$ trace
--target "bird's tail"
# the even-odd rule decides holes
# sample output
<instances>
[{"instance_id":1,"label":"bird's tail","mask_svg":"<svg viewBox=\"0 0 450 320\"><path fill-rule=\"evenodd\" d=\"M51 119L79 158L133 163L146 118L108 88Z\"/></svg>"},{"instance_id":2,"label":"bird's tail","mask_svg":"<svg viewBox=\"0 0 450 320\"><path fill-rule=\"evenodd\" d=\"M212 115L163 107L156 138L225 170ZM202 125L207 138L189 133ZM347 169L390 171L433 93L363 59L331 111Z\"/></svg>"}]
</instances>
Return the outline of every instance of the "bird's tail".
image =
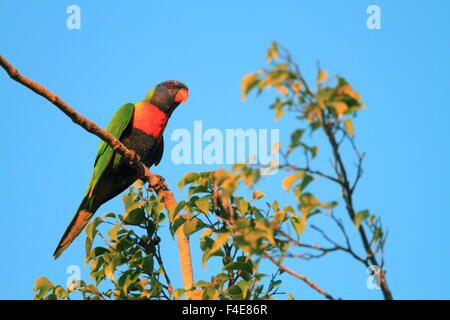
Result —
<instances>
[{"instance_id":1,"label":"bird's tail","mask_svg":"<svg viewBox=\"0 0 450 320\"><path fill-rule=\"evenodd\" d=\"M97 208L90 208L91 198L90 200L87 195L83 200L77 212L72 220L70 224L67 228L58 245L53 255L56 260L62 253L75 239L82 231L91 218L94 214Z\"/></svg>"}]
</instances>

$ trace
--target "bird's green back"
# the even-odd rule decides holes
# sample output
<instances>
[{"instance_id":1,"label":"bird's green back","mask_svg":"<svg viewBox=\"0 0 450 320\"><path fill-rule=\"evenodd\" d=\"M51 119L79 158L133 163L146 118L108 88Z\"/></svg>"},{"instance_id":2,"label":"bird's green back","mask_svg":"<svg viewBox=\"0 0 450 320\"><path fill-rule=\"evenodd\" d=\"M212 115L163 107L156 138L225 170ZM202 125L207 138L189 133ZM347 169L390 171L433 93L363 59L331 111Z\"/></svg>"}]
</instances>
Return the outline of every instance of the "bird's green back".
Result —
<instances>
[{"instance_id":1,"label":"bird's green back","mask_svg":"<svg viewBox=\"0 0 450 320\"><path fill-rule=\"evenodd\" d=\"M99 147L95 158L94 165L94 170L87 190L86 195L89 193L92 188L94 188L104 172L112 158L115 152L106 142L102 141ZM133 115L134 109L134 104L129 103L122 106L115 114L109 123L106 130L112 135L117 138L120 139L123 133L128 126L130 122Z\"/></svg>"}]
</instances>

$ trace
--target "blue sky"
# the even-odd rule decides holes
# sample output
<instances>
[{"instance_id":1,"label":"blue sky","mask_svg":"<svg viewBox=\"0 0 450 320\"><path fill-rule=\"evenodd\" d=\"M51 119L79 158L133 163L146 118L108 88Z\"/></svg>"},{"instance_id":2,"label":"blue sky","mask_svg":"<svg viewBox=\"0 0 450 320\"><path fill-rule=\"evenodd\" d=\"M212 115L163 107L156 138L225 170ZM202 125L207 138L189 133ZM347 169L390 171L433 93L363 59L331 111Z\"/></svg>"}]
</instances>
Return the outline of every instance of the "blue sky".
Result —
<instances>
[{"instance_id":1,"label":"blue sky","mask_svg":"<svg viewBox=\"0 0 450 320\"><path fill-rule=\"evenodd\" d=\"M52 90L82 114L105 128L116 109L127 102L139 102L153 85L167 79L178 79L189 85L191 99L174 113L166 130L166 152L161 165L152 170L166 178L178 198L185 196L175 186L185 172L209 170L217 167L202 165L174 165L170 160L170 150L176 144L168 139L172 131L179 128L193 129L194 120L202 120L204 128L230 129L239 128L280 128L281 142L286 141L297 122L286 118L274 124L272 111L267 110L273 96L251 97L244 103L240 97L240 81L243 75L265 66L265 51L273 40L280 41L300 62L304 73L310 81L314 81L316 60L320 58L322 69L345 76L361 95L368 109L361 112L355 124L359 147L366 152L365 173L356 196L356 206L360 209L368 208L380 216L389 230L386 257L388 280L395 298L408 299L448 299L450 252L448 201L450 180L448 131L450 114L448 81L450 48L448 16L450 5L449 1L355 1L204 1L200 2L172 1L45 1L33 2L0 0L1 53L25 75ZM55 262L52 253L81 199L90 176L98 139L75 125L50 103L10 79L0 71L0 124L3 133L1 165L3 172L0 187L1 202L0 299L30 299L35 278L46 276L55 283L65 284L67 266L81 265L84 257L84 234ZM359 299L378 299L382 293L366 288L367 275L364 268L348 257L337 254L317 261L296 261L288 264L337 297ZM264 180L259 189L268 193L268 200L278 199L286 205L293 199L279 187L283 173ZM163 240L163 254L168 260L168 271L180 287L179 266L175 243L169 236ZM322 298L303 284L286 275L287 291L295 292L298 299ZM377 30L366 29L366 8L372 4L380 5L382 29ZM71 3L81 7L81 30L68 30L66 9ZM209 270L201 269L198 240L195 236L192 241L196 280L207 279ZM117 198L100 208L99 213L122 210L121 200ZM329 200L339 198L338 190L328 187L317 191ZM88 269L82 269L82 278L88 281ZM311 237L308 229L303 236Z\"/></svg>"}]
</instances>

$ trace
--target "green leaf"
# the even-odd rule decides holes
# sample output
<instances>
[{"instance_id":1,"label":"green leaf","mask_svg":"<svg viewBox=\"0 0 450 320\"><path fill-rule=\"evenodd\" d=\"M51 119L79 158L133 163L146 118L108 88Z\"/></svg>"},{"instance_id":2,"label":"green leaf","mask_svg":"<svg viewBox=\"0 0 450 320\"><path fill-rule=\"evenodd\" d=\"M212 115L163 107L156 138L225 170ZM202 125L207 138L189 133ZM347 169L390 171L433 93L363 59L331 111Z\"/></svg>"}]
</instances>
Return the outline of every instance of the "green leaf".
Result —
<instances>
[{"instance_id":1,"label":"green leaf","mask_svg":"<svg viewBox=\"0 0 450 320\"><path fill-rule=\"evenodd\" d=\"M295 173L286 177L282 182L282 187L287 191L289 191L294 183L299 179L303 177L304 173L304 171L299 171Z\"/></svg>"},{"instance_id":2,"label":"green leaf","mask_svg":"<svg viewBox=\"0 0 450 320\"><path fill-rule=\"evenodd\" d=\"M201 212L208 214L209 213L209 209L210 203L209 205L210 197L209 195L200 198L195 201L195 203L198 209L200 209Z\"/></svg>"},{"instance_id":3,"label":"green leaf","mask_svg":"<svg viewBox=\"0 0 450 320\"><path fill-rule=\"evenodd\" d=\"M236 203L238 209L242 214L246 214L248 210L249 204L245 199L241 198Z\"/></svg>"},{"instance_id":4,"label":"green leaf","mask_svg":"<svg viewBox=\"0 0 450 320\"><path fill-rule=\"evenodd\" d=\"M207 229L202 233L200 241L200 248L202 251L206 251L210 249L211 249L214 244L214 242L210 237L212 231L211 229Z\"/></svg>"},{"instance_id":5,"label":"green leaf","mask_svg":"<svg viewBox=\"0 0 450 320\"><path fill-rule=\"evenodd\" d=\"M127 213L124 218L124 223L128 225L136 225L136 226L140 225L143 221L145 217L145 210L142 208L137 208Z\"/></svg>"},{"instance_id":6,"label":"green leaf","mask_svg":"<svg viewBox=\"0 0 450 320\"><path fill-rule=\"evenodd\" d=\"M291 143L288 148L290 152L301 144L301 139L305 130L303 129L296 129L291 135Z\"/></svg>"},{"instance_id":7,"label":"green leaf","mask_svg":"<svg viewBox=\"0 0 450 320\"><path fill-rule=\"evenodd\" d=\"M313 132L322 126L322 125L321 121L315 121L311 123L310 122L310 127L312 132Z\"/></svg>"},{"instance_id":8,"label":"green leaf","mask_svg":"<svg viewBox=\"0 0 450 320\"><path fill-rule=\"evenodd\" d=\"M313 177L309 175L305 175L305 176L302 181L300 185L300 190L303 191L314 179Z\"/></svg>"},{"instance_id":9,"label":"green leaf","mask_svg":"<svg viewBox=\"0 0 450 320\"><path fill-rule=\"evenodd\" d=\"M186 236L189 236L202 229L206 226L205 225L202 221L195 217L191 217L193 218L186 220L183 226L183 230Z\"/></svg>"},{"instance_id":10,"label":"green leaf","mask_svg":"<svg viewBox=\"0 0 450 320\"><path fill-rule=\"evenodd\" d=\"M265 196L266 195L262 192L258 191L254 191L253 194L253 200L257 200Z\"/></svg>"},{"instance_id":11,"label":"green leaf","mask_svg":"<svg viewBox=\"0 0 450 320\"><path fill-rule=\"evenodd\" d=\"M111 262L111 263L108 264L104 270L105 275L111 280L114 281L114 276L115 264Z\"/></svg>"},{"instance_id":12,"label":"green leaf","mask_svg":"<svg viewBox=\"0 0 450 320\"><path fill-rule=\"evenodd\" d=\"M213 247L210 249L213 251L220 249L228 240L231 234L231 232L225 232L217 235L216 239L215 239Z\"/></svg>"},{"instance_id":13,"label":"green leaf","mask_svg":"<svg viewBox=\"0 0 450 320\"><path fill-rule=\"evenodd\" d=\"M202 280L198 281L195 285L195 287L200 288L205 288L211 285L210 284L210 283L206 281Z\"/></svg>"},{"instance_id":14,"label":"green leaf","mask_svg":"<svg viewBox=\"0 0 450 320\"><path fill-rule=\"evenodd\" d=\"M36 293L38 290L54 286L54 284L45 277L41 277L36 280L35 279L35 284L34 289Z\"/></svg>"},{"instance_id":15,"label":"green leaf","mask_svg":"<svg viewBox=\"0 0 450 320\"><path fill-rule=\"evenodd\" d=\"M274 211L278 211L279 209L279 204L277 200L275 200L270 206Z\"/></svg>"},{"instance_id":16,"label":"green leaf","mask_svg":"<svg viewBox=\"0 0 450 320\"><path fill-rule=\"evenodd\" d=\"M205 251L203 255L202 260L203 268L206 268L206 263L210 257L218 251L228 240L231 234L231 232L225 232L223 233L219 233L216 238L213 245L212 245L211 249Z\"/></svg>"},{"instance_id":17,"label":"green leaf","mask_svg":"<svg viewBox=\"0 0 450 320\"><path fill-rule=\"evenodd\" d=\"M246 97L250 90L252 90L256 85L258 81L257 78L257 74L249 73L251 74L247 74L242 78L241 83L241 97L243 101L247 98Z\"/></svg>"},{"instance_id":18,"label":"green leaf","mask_svg":"<svg viewBox=\"0 0 450 320\"><path fill-rule=\"evenodd\" d=\"M297 234L297 238L299 238L302 232L305 230L306 226L306 216L299 217L295 215L290 218L290 220L292 225Z\"/></svg>"},{"instance_id":19,"label":"green leaf","mask_svg":"<svg viewBox=\"0 0 450 320\"><path fill-rule=\"evenodd\" d=\"M355 134L355 132L353 127L353 123L351 119L348 119L344 121L344 125L345 129L347 132L348 133L352 136L356 135Z\"/></svg>"},{"instance_id":20,"label":"green leaf","mask_svg":"<svg viewBox=\"0 0 450 320\"><path fill-rule=\"evenodd\" d=\"M328 77L328 73L326 71L320 70L319 71L317 77L317 84L319 84Z\"/></svg>"},{"instance_id":21,"label":"green leaf","mask_svg":"<svg viewBox=\"0 0 450 320\"><path fill-rule=\"evenodd\" d=\"M224 266L223 270L237 270L249 273L250 274L254 273L253 272L252 267L249 263L240 261L238 262L234 262L230 263L225 266Z\"/></svg>"},{"instance_id":22,"label":"green leaf","mask_svg":"<svg viewBox=\"0 0 450 320\"><path fill-rule=\"evenodd\" d=\"M189 198L193 196L192 195L200 193L208 193L209 191L210 190L206 187L202 185L197 185L195 186L191 186L188 191L188 196Z\"/></svg>"},{"instance_id":23,"label":"green leaf","mask_svg":"<svg viewBox=\"0 0 450 320\"><path fill-rule=\"evenodd\" d=\"M242 294L242 292L241 288L237 285L233 285L228 289L228 293L233 296L236 296Z\"/></svg>"},{"instance_id":24,"label":"green leaf","mask_svg":"<svg viewBox=\"0 0 450 320\"><path fill-rule=\"evenodd\" d=\"M197 173L193 172L188 172L190 173L185 174L183 178L179 181L178 186L181 189L179 190L183 190L184 186L188 184L192 183L200 177L201 176Z\"/></svg>"},{"instance_id":25,"label":"green leaf","mask_svg":"<svg viewBox=\"0 0 450 320\"><path fill-rule=\"evenodd\" d=\"M179 212L183 209L186 204L186 202L184 201L180 201L176 206L171 208L168 214L169 220L172 223L177 216Z\"/></svg>"},{"instance_id":26,"label":"green leaf","mask_svg":"<svg viewBox=\"0 0 450 320\"><path fill-rule=\"evenodd\" d=\"M361 222L369 216L369 211L367 210L361 210L363 211L358 211L354 219L354 222L357 229L361 228L360 227Z\"/></svg>"},{"instance_id":27,"label":"green leaf","mask_svg":"<svg viewBox=\"0 0 450 320\"><path fill-rule=\"evenodd\" d=\"M145 200L137 201L136 202L135 196L133 196L130 192L130 194L122 196L122 200L124 204L125 212L125 216L132 211L143 206L144 205L146 201Z\"/></svg>"},{"instance_id":28,"label":"green leaf","mask_svg":"<svg viewBox=\"0 0 450 320\"><path fill-rule=\"evenodd\" d=\"M91 255L93 259L94 258L102 255L106 252L108 252L108 250L106 248L102 247L95 247L92 251Z\"/></svg>"},{"instance_id":29,"label":"green leaf","mask_svg":"<svg viewBox=\"0 0 450 320\"><path fill-rule=\"evenodd\" d=\"M200 238L201 240L206 237L208 237L213 233L213 229L208 228L208 229L205 230L202 234Z\"/></svg>"},{"instance_id":30,"label":"green leaf","mask_svg":"<svg viewBox=\"0 0 450 320\"><path fill-rule=\"evenodd\" d=\"M336 113L338 121L339 120L343 117L342 116L346 110L347 110L348 106L345 102L339 101L334 101L331 103L331 107L334 108L334 109Z\"/></svg>"},{"instance_id":31,"label":"green leaf","mask_svg":"<svg viewBox=\"0 0 450 320\"><path fill-rule=\"evenodd\" d=\"M103 220L107 218L115 218L116 216L114 213L110 212L105 214L100 218Z\"/></svg>"},{"instance_id":32,"label":"green leaf","mask_svg":"<svg viewBox=\"0 0 450 320\"><path fill-rule=\"evenodd\" d=\"M93 240L88 237L86 237L85 243L85 247L86 255L85 262L86 264L89 260L89 253L91 250L93 242Z\"/></svg>"},{"instance_id":33,"label":"green leaf","mask_svg":"<svg viewBox=\"0 0 450 320\"><path fill-rule=\"evenodd\" d=\"M373 240L376 244L379 241L382 236L382 229L379 227L377 227L374 231L373 238Z\"/></svg>"},{"instance_id":34,"label":"green leaf","mask_svg":"<svg viewBox=\"0 0 450 320\"><path fill-rule=\"evenodd\" d=\"M220 168L215 171L214 172L214 176L215 182L217 185L221 185L231 177L231 173L226 170Z\"/></svg>"},{"instance_id":35,"label":"green leaf","mask_svg":"<svg viewBox=\"0 0 450 320\"><path fill-rule=\"evenodd\" d=\"M92 241L97 231L96 229L98 225L102 223L102 220L98 217L96 217L91 223L90 222L86 228L86 234L88 238Z\"/></svg>"},{"instance_id":36,"label":"green leaf","mask_svg":"<svg viewBox=\"0 0 450 320\"><path fill-rule=\"evenodd\" d=\"M172 236L173 236L179 227L185 223L185 218L181 216L179 216L179 217L175 219L173 223L171 224L171 228L170 228Z\"/></svg>"},{"instance_id":37,"label":"green leaf","mask_svg":"<svg viewBox=\"0 0 450 320\"><path fill-rule=\"evenodd\" d=\"M68 295L66 290L64 290L64 288L60 286L57 286L54 291L54 293L58 298L63 299L67 298Z\"/></svg>"},{"instance_id":38,"label":"green leaf","mask_svg":"<svg viewBox=\"0 0 450 320\"><path fill-rule=\"evenodd\" d=\"M153 271L154 264L153 257L152 255L148 255L143 258L142 266L142 270L146 273L150 275Z\"/></svg>"},{"instance_id":39,"label":"green leaf","mask_svg":"<svg viewBox=\"0 0 450 320\"><path fill-rule=\"evenodd\" d=\"M275 117L274 118L275 122L277 122L287 110L285 109L277 109L275 113Z\"/></svg>"},{"instance_id":40,"label":"green leaf","mask_svg":"<svg viewBox=\"0 0 450 320\"><path fill-rule=\"evenodd\" d=\"M122 225L118 224L116 225L108 231L108 236L111 240L116 242L118 241L117 236L117 234L121 226Z\"/></svg>"}]
</instances>

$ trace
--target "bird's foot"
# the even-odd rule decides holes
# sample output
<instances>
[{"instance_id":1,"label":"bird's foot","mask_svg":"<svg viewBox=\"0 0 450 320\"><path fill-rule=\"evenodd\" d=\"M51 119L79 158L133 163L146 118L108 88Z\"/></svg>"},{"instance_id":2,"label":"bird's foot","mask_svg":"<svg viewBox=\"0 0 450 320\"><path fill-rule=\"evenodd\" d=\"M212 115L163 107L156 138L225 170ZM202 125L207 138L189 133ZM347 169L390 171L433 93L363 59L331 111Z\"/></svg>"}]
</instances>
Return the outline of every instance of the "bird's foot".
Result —
<instances>
[{"instance_id":1,"label":"bird's foot","mask_svg":"<svg viewBox=\"0 0 450 320\"><path fill-rule=\"evenodd\" d=\"M147 191L152 192L154 191L157 192L161 189L165 187L165 179L161 176L157 175L153 175L153 177L152 181L149 181Z\"/></svg>"}]
</instances>

